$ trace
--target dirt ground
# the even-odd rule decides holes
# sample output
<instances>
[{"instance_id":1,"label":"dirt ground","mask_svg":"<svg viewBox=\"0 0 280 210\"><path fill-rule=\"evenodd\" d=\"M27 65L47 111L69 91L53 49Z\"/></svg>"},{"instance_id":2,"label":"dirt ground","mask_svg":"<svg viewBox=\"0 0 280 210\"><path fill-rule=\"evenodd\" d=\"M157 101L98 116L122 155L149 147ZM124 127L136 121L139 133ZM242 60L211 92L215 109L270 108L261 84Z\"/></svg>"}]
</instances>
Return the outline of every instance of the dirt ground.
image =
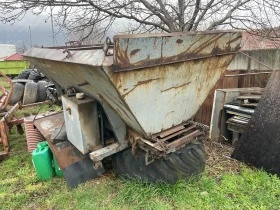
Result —
<instances>
[{"instance_id":1,"label":"dirt ground","mask_svg":"<svg viewBox=\"0 0 280 210\"><path fill-rule=\"evenodd\" d=\"M232 152L234 148L230 144L224 143L219 143L208 139L204 141L205 148L206 154L207 152L206 170L209 175L214 176L219 176L226 172L231 172L236 173L240 172L241 167L242 163L230 157Z\"/></svg>"}]
</instances>

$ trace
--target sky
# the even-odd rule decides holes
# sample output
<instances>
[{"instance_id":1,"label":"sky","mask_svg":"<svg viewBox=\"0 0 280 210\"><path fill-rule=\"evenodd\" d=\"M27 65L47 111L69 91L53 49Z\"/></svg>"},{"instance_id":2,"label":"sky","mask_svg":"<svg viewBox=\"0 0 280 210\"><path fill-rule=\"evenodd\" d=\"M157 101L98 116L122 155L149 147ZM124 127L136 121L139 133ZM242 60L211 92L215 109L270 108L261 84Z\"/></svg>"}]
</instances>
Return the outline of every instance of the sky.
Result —
<instances>
[{"instance_id":1,"label":"sky","mask_svg":"<svg viewBox=\"0 0 280 210\"><path fill-rule=\"evenodd\" d=\"M46 15L42 14L38 16L29 14L24 17L21 21L18 21L12 24L8 23L4 24L0 22L0 44L14 44L18 47L26 46L26 48L30 48L31 44L39 46L53 46L52 35L52 31L50 18L49 20ZM64 35L60 33L55 35L55 45L63 45L67 40ZM30 32L31 30L31 40L30 37ZM54 29L57 31L57 28ZM30 26L30 30L29 29Z\"/></svg>"},{"instance_id":2,"label":"sky","mask_svg":"<svg viewBox=\"0 0 280 210\"><path fill-rule=\"evenodd\" d=\"M27 49L31 48L31 46L42 46L46 47L49 46L53 46L52 32L51 21L47 14L42 13L39 15L27 14L23 19L12 24L8 23L4 24L0 22L0 44L12 44L16 45L17 49L22 49L23 45ZM127 26L130 23L126 20L121 19L115 22L111 30L107 31L107 35L112 39L113 35L117 33ZM70 41L66 35L62 33L57 33L59 28L54 25L55 39L55 45L58 46L65 45L65 42ZM31 31L31 37L29 36Z\"/></svg>"}]
</instances>

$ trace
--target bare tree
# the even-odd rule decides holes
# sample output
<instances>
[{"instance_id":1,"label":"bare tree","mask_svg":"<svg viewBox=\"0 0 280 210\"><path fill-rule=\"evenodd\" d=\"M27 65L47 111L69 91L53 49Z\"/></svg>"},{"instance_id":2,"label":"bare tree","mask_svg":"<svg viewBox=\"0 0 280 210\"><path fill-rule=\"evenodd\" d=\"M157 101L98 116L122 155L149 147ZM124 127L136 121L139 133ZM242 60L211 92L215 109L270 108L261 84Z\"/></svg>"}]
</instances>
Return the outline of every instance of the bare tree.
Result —
<instances>
[{"instance_id":1,"label":"bare tree","mask_svg":"<svg viewBox=\"0 0 280 210\"><path fill-rule=\"evenodd\" d=\"M116 20L123 19L129 22L129 32L148 32L152 31L169 32L207 30L231 28L238 29L258 29L263 28L270 29L279 26L280 8L280 0L183 0L87 0L5 0L0 2L0 20L5 23L22 19L27 12L31 12L38 15L48 10L49 7L54 8L56 23L62 28L82 34L87 38L97 27L100 34L108 30ZM277 33L272 33L268 30L269 33L274 35Z\"/></svg>"},{"instance_id":2,"label":"bare tree","mask_svg":"<svg viewBox=\"0 0 280 210\"><path fill-rule=\"evenodd\" d=\"M74 41L79 41L80 44L84 44L88 45L93 44L104 43L106 37L104 37L105 30L100 30L98 26L94 26L94 27L87 28L89 27L84 28L81 30L73 31L69 31L68 35L68 39ZM76 23L77 26L81 25L84 23L82 22L80 23Z\"/></svg>"}]
</instances>

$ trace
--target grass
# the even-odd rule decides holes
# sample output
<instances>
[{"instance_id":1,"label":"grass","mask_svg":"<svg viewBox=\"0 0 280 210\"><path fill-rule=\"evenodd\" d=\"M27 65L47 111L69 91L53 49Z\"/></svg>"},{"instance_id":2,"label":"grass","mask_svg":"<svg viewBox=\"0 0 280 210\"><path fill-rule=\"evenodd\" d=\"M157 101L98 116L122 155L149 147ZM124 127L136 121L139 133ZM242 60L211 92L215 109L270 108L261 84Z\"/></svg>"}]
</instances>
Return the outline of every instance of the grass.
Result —
<instances>
[{"instance_id":1,"label":"grass","mask_svg":"<svg viewBox=\"0 0 280 210\"><path fill-rule=\"evenodd\" d=\"M151 184L132 181L124 181L117 179L112 171L108 172L103 176L83 184L77 188L72 190L68 190L63 178L54 178L49 181L39 181L36 176L35 171L32 165L31 156L27 151L25 137L17 134L14 128L10 136L12 149L9 157L0 163L0 209L109 209L279 209L280 205L280 180L275 176L270 175L263 171L258 170L254 170L244 166L239 173L224 173L219 176L213 176L207 175L207 170L199 180L181 181L174 185L162 184Z\"/></svg>"}]
</instances>

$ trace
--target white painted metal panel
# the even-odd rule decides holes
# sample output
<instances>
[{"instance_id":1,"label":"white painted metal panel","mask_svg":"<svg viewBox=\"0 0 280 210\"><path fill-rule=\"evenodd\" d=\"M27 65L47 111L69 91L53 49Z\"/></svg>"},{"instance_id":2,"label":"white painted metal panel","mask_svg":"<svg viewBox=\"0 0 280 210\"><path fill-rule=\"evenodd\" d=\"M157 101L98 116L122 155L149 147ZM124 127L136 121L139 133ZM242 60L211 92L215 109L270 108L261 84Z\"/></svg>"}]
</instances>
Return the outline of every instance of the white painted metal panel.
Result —
<instances>
[{"instance_id":1,"label":"white painted metal panel","mask_svg":"<svg viewBox=\"0 0 280 210\"><path fill-rule=\"evenodd\" d=\"M96 101L88 98L79 100L74 97L66 97L62 96L62 100L63 106L66 131L68 140L81 152L84 154L95 149L93 148L100 145L100 134L98 120L97 105Z\"/></svg>"},{"instance_id":2,"label":"white painted metal panel","mask_svg":"<svg viewBox=\"0 0 280 210\"><path fill-rule=\"evenodd\" d=\"M126 60L120 60L119 68L122 68L121 64L125 64L126 71L116 71L112 56L106 56L102 50L96 49L90 50L70 51L71 56L67 57L65 53L61 50L53 49L36 49L29 51L24 55L50 78L63 87L73 86L78 90L104 103L117 113L127 125L135 131L147 138L151 137L151 135L179 124L189 119L194 116L212 88L230 63L240 43L240 34L226 32L221 35L212 33L208 35L207 33L195 35L195 34L180 36L184 41L179 43L187 43L187 46L181 46L185 51L181 51L174 45L178 40L177 34L175 39L171 35L161 36L161 42L157 42L158 38L144 36L133 42L124 42L126 47L122 48L115 47L114 54L124 49L121 53ZM133 49L140 49L135 54L132 53ZM164 56L162 50L160 55L158 49L164 49ZM78 85L82 83L88 83L82 87ZM117 42L121 44L121 38ZM152 41L153 45L147 45ZM137 59L133 60L134 55ZM128 61L134 63L125 63ZM152 63L149 62L151 57ZM191 52L195 52L194 56ZM181 54L175 57L180 52Z\"/></svg>"}]
</instances>

